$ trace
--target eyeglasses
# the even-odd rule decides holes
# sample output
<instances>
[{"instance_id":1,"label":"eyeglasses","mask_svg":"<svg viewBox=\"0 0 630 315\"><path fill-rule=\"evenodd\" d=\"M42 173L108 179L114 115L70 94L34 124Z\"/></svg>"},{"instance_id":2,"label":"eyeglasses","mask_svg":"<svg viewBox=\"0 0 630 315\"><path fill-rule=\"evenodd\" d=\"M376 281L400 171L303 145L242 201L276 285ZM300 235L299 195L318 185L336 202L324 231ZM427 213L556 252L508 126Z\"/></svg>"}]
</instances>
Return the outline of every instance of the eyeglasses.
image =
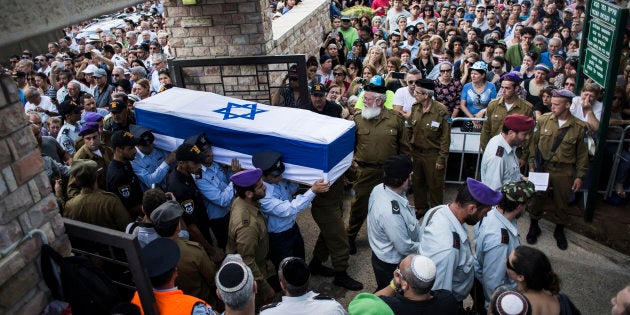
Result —
<instances>
[{"instance_id":1,"label":"eyeglasses","mask_svg":"<svg viewBox=\"0 0 630 315\"><path fill-rule=\"evenodd\" d=\"M344 73L336 72L332 73L335 75L333 76L343 76L346 74Z\"/></svg>"},{"instance_id":2,"label":"eyeglasses","mask_svg":"<svg viewBox=\"0 0 630 315\"><path fill-rule=\"evenodd\" d=\"M443 73L448 73L452 71L452 69L441 69L440 72Z\"/></svg>"},{"instance_id":3,"label":"eyeglasses","mask_svg":"<svg viewBox=\"0 0 630 315\"><path fill-rule=\"evenodd\" d=\"M501 66L492 66L493 69L500 69L503 67Z\"/></svg>"},{"instance_id":4,"label":"eyeglasses","mask_svg":"<svg viewBox=\"0 0 630 315\"><path fill-rule=\"evenodd\" d=\"M112 74L113 77L118 77L121 75L119 74Z\"/></svg>"},{"instance_id":5,"label":"eyeglasses","mask_svg":"<svg viewBox=\"0 0 630 315\"><path fill-rule=\"evenodd\" d=\"M510 258L506 259L506 265L507 269L511 270L515 272L517 272L517 271L514 266L510 263L509 259Z\"/></svg>"},{"instance_id":6,"label":"eyeglasses","mask_svg":"<svg viewBox=\"0 0 630 315\"><path fill-rule=\"evenodd\" d=\"M484 12L486 11L482 9L478 9L478 10L475 11L477 12Z\"/></svg>"}]
</instances>

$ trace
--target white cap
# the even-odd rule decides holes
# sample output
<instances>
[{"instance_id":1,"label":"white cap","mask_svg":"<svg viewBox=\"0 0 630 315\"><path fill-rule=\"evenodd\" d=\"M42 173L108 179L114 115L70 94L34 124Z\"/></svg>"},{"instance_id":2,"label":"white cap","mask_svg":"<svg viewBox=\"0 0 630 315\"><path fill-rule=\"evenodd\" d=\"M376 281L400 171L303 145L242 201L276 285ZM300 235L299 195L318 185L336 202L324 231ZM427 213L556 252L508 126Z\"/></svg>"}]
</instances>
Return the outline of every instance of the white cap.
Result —
<instances>
[{"instance_id":1,"label":"white cap","mask_svg":"<svg viewBox=\"0 0 630 315\"><path fill-rule=\"evenodd\" d=\"M526 314L528 310L528 306L526 301L523 296L516 292L512 291L507 291L499 295L496 302L496 306L499 311L499 315L522 315Z\"/></svg>"},{"instance_id":2,"label":"white cap","mask_svg":"<svg viewBox=\"0 0 630 315\"><path fill-rule=\"evenodd\" d=\"M90 64L82 71L82 73L87 74L92 74L99 68L94 65Z\"/></svg>"},{"instance_id":3,"label":"white cap","mask_svg":"<svg viewBox=\"0 0 630 315\"><path fill-rule=\"evenodd\" d=\"M434 262L430 259L424 256L417 255L412 258L411 264L411 268L416 278L424 282L430 282L434 280L436 275L436 266Z\"/></svg>"}]
</instances>

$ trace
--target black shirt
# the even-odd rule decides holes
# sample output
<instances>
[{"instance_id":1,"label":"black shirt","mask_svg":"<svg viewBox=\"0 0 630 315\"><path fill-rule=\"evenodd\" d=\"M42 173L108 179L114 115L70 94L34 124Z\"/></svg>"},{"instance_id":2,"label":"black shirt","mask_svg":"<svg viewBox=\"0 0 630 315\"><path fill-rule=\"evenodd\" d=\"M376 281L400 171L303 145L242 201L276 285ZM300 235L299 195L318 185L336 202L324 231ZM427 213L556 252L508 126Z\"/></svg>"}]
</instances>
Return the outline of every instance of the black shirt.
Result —
<instances>
[{"instance_id":1,"label":"black shirt","mask_svg":"<svg viewBox=\"0 0 630 315\"><path fill-rule=\"evenodd\" d=\"M393 297L380 296L381 299L393 310L394 314L427 314L438 315L443 314L448 315L457 314L458 307L458 303L451 292L446 290L436 290L431 292L433 298L425 301L413 301L408 299L401 294L397 294Z\"/></svg>"},{"instance_id":2,"label":"black shirt","mask_svg":"<svg viewBox=\"0 0 630 315\"><path fill-rule=\"evenodd\" d=\"M107 191L111 192L117 195L127 210L129 211L134 207L142 204L143 193L142 192L139 179L133 171L130 162L122 162L114 160L111 160L107 168L106 183Z\"/></svg>"},{"instance_id":3,"label":"black shirt","mask_svg":"<svg viewBox=\"0 0 630 315\"><path fill-rule=\"evenodd\" d=\"M166 191L173 193L173 194L184 210L182 218L187 225L195 224L201 232L205 239L210 242L212 239L209 230L209 220L203 200L193 177L189 174L183 174L175 169L174 169L167 175L166 184Z\"/></svg>"},{"instance_id":4,"label":"black shirt","mask_svg":"<svg viewBox=\"0 0 630 315\"><path fill-rule=\"evenodd\" d=\"M313 105L312 103L309 103L306 109L319 114L330 116L330 117L341 118L342 109L340 105L337 104L330 101L326 100L326 103L322 111L317 110Z\"/></svg>"}]
</instances>

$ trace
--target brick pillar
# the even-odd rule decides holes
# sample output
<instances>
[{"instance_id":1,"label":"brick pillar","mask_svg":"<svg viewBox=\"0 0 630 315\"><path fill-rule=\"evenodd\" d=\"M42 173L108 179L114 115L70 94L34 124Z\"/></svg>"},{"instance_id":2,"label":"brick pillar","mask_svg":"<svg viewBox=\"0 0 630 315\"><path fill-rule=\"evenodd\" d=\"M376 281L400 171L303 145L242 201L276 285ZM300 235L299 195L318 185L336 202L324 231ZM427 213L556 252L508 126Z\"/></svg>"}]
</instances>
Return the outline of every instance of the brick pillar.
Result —
<instances>
[{"instance_id":1,"label":"brick pillar","mask_svg":"<svg viewBox=\"0 0 630 315\"><path fill-rule=\"evenodd\" d=\"M271 48L271 20L264 12L267 6L267 0L197 0L197 5L183 5L181 0L165 0L164 3L168 29L170 34L170 43L176 58L184 59L266 55Z\"/></svg>"},{"instance_id":2,"label":"brick pillar","mask_svg":"<svg viewBox=\"0 0 630 315\"><path fill-rule=\"evenodd\" d=\"M0 256L0 314L38 314L50 300L50 294L41 277L38 265L41 241L39 236L23 239L30 231L37 229L42 230L53 247L64 254L68 254L70 246L48 178L43 169L43 161L23 109L15 82L9 76L1 75L0 81L0 252L18 243L18 246L13 250Z\"/></svg>"}]
</instances>

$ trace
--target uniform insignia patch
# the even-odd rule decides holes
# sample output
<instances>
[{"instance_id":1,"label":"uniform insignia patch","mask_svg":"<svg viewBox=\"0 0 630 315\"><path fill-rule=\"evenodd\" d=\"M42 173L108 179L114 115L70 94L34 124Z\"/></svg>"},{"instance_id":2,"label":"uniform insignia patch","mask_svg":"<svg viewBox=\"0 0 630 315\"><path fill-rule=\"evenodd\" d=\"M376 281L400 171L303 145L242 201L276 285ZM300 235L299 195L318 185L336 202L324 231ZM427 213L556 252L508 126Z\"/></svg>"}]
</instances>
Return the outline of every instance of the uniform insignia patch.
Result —
<instances>
[{"instance_id":1,"label":"uniform insignia patch","mask_svg":"<svg viewBox=\"0 0 630 315\"><path fill-rule=\"evenodd\" d=\"M504 244L509 244L509 239L508 230L504 228L502 228L501 231L501 243Z\"/></svg>"},{"instance_id":2,"label":"uniform insignia patch","mask_svg":"<svg viewBox=\"0 0 630 315\"><path fill-rule=\"evenodd\" d=\"M70 130L66 128L66 130L65 128L62 132L62 134L68 135L70 131Z\"/></svg>"},{"instance_id":3,"label":"uniform insignia patch","mask_svg":"<svg viewBox=\"0 0 630 315\"><path fill-rule=\"evenodd\" d=\"M399 204L396 200L392 200L391 202L392 208L392 214L400 214L400 208Z\"/></svg>"},{"instance_id":4,"label":"uniform insignia patch","mask_svg":"<svg viewBox=\"0 0 630 315\"><path fill-rule=\"evenodd\" d=\"M505 150L502 146L498 146L495 155L499 157L502 157L505 151Z\"/></svg>"},{"instance_id":5,"label":"uniform insignia patch","mask_svg":"<svg viewBox=\"0 0 630 315\"><path fill-rule=\"evenodd\" d=\"M184 209L186 213L191 214L193 213L194 209L194 201L190 199L181 202L181 205Z\"/></svg>"},{"instance_id":6,"label":"uniform insignia patch","mask_svg":"<svg viewBox=\"0 0 630 315\"><path fill-rule=\"evenodd\" d=\"M246 226L250 225L249 224L249 220L247 219L243 219L242 224Z\"/></svg>"},{"instance_id":7,"label":"uniform insignia patch","mask_svg":"<svg viewBox=\"0 0 630 315\"><path fill-rule=\"evenodd\" d=\"M461 244L460 238L458 233L454 232L452 232L453 236L453 248L458 249L459 251Z\"/></svg>"},{"instance_id":8,"label":"uniform insignia patch","mask_svg":"<svg viewBox=\"0 0 630 315\"><path fill-rule=\"evenodd\" d=\"M130 186L128 185L118 186L118 190L121 196L124 196L122 197L126 198L130 197Z\"/></svg>"},{"instance_id":9,"label":"uniform insignia patch","mask_svg":"<svg viewBox=\"0 0 630 315\"><path fill-rule=\"evenodd\" d=\"M334 298L328 296L322 295L321 294L313 298L315 300L334 300Z\"/></svg>"}]
</instances>

